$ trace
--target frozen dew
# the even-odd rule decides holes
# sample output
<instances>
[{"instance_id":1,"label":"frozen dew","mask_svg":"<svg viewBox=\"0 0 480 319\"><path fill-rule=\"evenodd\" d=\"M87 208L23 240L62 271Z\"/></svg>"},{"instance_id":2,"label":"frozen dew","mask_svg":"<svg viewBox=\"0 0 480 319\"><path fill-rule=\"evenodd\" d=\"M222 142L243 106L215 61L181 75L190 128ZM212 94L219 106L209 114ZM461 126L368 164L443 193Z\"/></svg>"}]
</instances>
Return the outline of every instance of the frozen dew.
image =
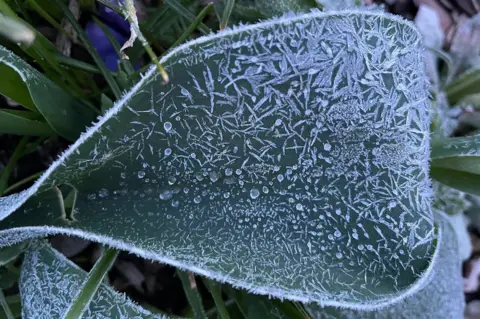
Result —
<instances>
[{"instance_id":1,"label":"frozen dew","mask_svg":"<svg viewBox=\"0 0 480 319\"><path fill-rule=\"evenodd\" d=\"M255 199L259 197L260 193L260 191L258 189L254 188L253 187L250 191L250 197L253 199Z\"/></svg>"},{"instance_id":2,"label":"frozen dew","mask_svg":"<svg viewBox=\"0 0 480 319\"><path fill-rule=\"evenodd\" d=\"M233 170L230 168L226 168L225 171L225 175L227 176L231 176L233 174Z\"/></svg>"},{"instance_id":3,"label":"frozen dew","mask_svg":"<svg viewBox=\"0 0 480 319\"><path fill-rule=\"evenodd\" d=\"M280 126L282 124L282 120L281 119L277 119L275 122L275 126Z\"/></svg>"},{"instance_id":4,"label":"frozen dew","mask_svg":"<svg viewBox=\"0 0 480 319\"><path fill-rule=\"evenodd\" d=\"M209 173L209 177L212 183L216 183L214 182L218 181L219 177L219 174L217 172L213 171Z\"/></svg>"},{"instance_id":5,"label":"frozen dew","mask_svg":"<svg viewBox=\"0 0 480 319\"><path fill-rule=\"evenodd\" d=\"M304 210L304 207L301 203L297 203L295 207L297 209L295 210L302 211Z\"/></svg>"},{"instance_id":6,"label":"frozen dew","mask_svg":"<svg viewBox=\"0 0 480 319\"><path fill-rule=\"evenodd\" d=\"M202 198L199 196L195 196L193 201L194 201L195 204L199 204L201 202Z\"/></svg>"},{"instance_id":7,"label":"frozen dew","mask_svg":"<svg viewBox=\"0 0 480 319\"><path fill-rule=\"evenodd\" d=\"M104 198L108 197L109 193L107 189L103 188L99 190L99 196L100 198Z\"/></svg>"},{"instance_id":8,"label":"frozen dew","mask_svg":"<svg viewBox=\"0 0 480 319\"><path fill-rule=\"evenodd\" d=\"M336 255L337 258L340 259L344 256L343 255L341 252L337 252Z\"/></svg>"},{"instance_id":9,"label":"frozen dew","mask_svg":"<svg viewBox=\"0 0 480 319\"><path fill-rule=\"evenodd\" d=\"M281 182L285 179L284 178L283 174L279 174L278 176L277 174L277 179L280 183Z\"/></svg>"},{"instance_id":10,"label":"frozen dew","mask_svg":"<svg viewBox=\"0 0 480 319\"><path fill-rule=\"evenodd\" d=\"M334 233L335 237L338 237L336 238L341 237L341 232L338 230L337 229Z\"/></svg>"},{"instance_id":11,"label":"frozen dew","mask_svg":"<svg viewBox=\"0 0 480 319\"><path fill-rule=\"evenodd\" d=\"M175 208L179 207L179 201L177 200L172 200L171 205L171 206Z\"/></svg>"},{"instance_id":12,"label":"frozen dew","mask_svg":"<svg viewBox=\"0 0 480 319\"><path fill-rule=\"evenodd\" d=\"M174 193L169 190L165 190L161 192L160 193L159 198L162 200L168 200L172 198Z\"/></svg>"},{"instance_id":13,"label":"frozen dew","mask_svg":"<svg viewBox=\"0 0 480 319\"><path fill-rule=\"evenodd\" d=\"M326 151L330 151L332 147L331 144L327 143L326 142L323 146L324 150Z\"/></svg>"},{"instance_id":14,"label":"frozen dew","mask_svg":"<svg viewBox=\"0 0 480 319\"><path fill-rule=\"evenodd\" d=\"M96 199L96 194L94 193L92 193L87 196L87 197L89 200L93 200Z\"/></svg>"},{"instance_id":15,"label":"frozen dew","mask_svg":"<svg viewBox=\"0 0 480 319\"><path fill-rule=\"evenodd\" d=\"M173 176L169 176L167 180L169 185L173 185L176 181L176 178Z\"/></svg>"},{"instance_id":16,"label":"frozen dew","mask_svg":"<svg viewBox=\"0 0 480 319\"><path fill-rule=\"evenodd\" d=\"M123 171L120 175L120 176L122 179L126 179L126 173L124 172Z\"/></svg>"},{"instance_id":17,"label":"frozen dew","mask_svg":"<svg viewBox=\"0 0 480 319\"><path fill-rule=\"evenodd\" d=\"M225 192L223 195L223 196L225 199L229 198L231 194L229 193L231 192Z\"/></svg>"},{"instance_id":18,"label":"frozen dew","mask_svg":"<svg viewBox=\"0 0 480 319\"><path fill-rule=\"evenodd\" d=\"M268 194L269 192L269 190L267 186L263 186L262 189L263 193Z\"/></svg>"},{"instance_id":19,"label":"frozen dew","mask_svg":"<svg viewBox=\"0 0 480 319\"><path fill-rule=\"evenodd\" d=\"M172 128L172 124L169 122L165 122L164 125L164 129L166 132L170 132Z\"/></svg>"},{"instance_id":20,"label":"frozen dew","mask_svg":"<svg viewBox=\"0 0 480 319\"><path fill-rule=\"evenodd\" d=\"M137 177L140 179L143 179L145 177L146 173L144 171L140 171L137 173Z\"/></svg>"},{"instance_id":21,"label":"frozen dew","mask_svg":"<svg viewBox=\"0 0 480 319\"><path fill-rule=\"evenodd\" d=\"M164 151L165 156L167 156L171 155L172 151L171 148L166 148Z\"/></svg>"},{"instance_id":22,"label":"frozen dew","mask_svg":"<svg viewBox=\"0 0 480 319\"><path fill-rule=\"evenodd\" d=\"M358 240L359 237L357 232L354 232L352 235L353 238L357 240Z\"/></svg>"},{"instance_id":23,"label":"frozen dew","mask_svg":"<svg viewBox=\"0 0 480 319\"><path fill-rule=\"evenodd\" d=\"M241 175L242 174L242 170L240 169L236 169L235 173L237 174L235 175Z\"/></svg>"}]
</instances>

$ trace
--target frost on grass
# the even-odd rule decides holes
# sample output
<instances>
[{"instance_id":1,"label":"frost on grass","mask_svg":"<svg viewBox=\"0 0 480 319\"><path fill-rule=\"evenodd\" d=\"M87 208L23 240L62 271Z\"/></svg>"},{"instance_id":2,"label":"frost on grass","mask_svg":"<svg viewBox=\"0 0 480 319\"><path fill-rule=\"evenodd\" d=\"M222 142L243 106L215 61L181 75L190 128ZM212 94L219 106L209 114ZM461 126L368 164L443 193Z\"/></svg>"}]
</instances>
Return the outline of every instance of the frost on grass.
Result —
<instances>
[{"instance_id":1,"label":"frost on grass","mask_svg":"<svg viewBox=\"0 0 480 319\"><path fill-rule=\"evenodd\" d=\"M432 279L425 287L413 295L392 306L372 312L368 311L358 311L343 309L343 310L330 307L322 308L316 305L312 304L306 306L309 310L313 319L402 319L421 318L426 319L449 318L463 318L465 303L461 273L461 263L458 251L458 246L454 230L446 219L438 215L442 232L439 255L438 259L434 266Z\"/></svg>"},{"instance_id":2,"label":"frost on grass","mask_svg":"<svg viewBox=\"0 0 480 319\"><path fill-rule=\"evenodd\" d=\"M21 271L20 286L20 292L22 300L22 318L51 319L62 318L87 278L87 273L43 241L37 240L31 243L25 255ZM116 292L106 285L102 284L90 303L81 319L95 319L108 318L125 319L129 318L168 319L162 315L154 315L135 304L124 295Z\"/></svg>"},{"instance_id":3,"label":"frost on grass","mask_svg":"<svg viewBox=\"0 0 480 319\"><path fill-rule=\"evenodd\" d=\"M204 37L175 49L162 60L172 81L162 87L160 77L153 69L61 158L23 197L36 193L11 216L0 223L0 246L29 237L55 233L69 233L101 242L248 289L253 292L297 300L359 308L378 307L403 296L425 281L435 249L433 224L430 203L431 190L428 178L428 103L419 36L410 24L382 13L352 11L309 14L283 18ZM64 221L55 185L72 184L78 191L72 219Z\"/></svg>"}]
</instances>

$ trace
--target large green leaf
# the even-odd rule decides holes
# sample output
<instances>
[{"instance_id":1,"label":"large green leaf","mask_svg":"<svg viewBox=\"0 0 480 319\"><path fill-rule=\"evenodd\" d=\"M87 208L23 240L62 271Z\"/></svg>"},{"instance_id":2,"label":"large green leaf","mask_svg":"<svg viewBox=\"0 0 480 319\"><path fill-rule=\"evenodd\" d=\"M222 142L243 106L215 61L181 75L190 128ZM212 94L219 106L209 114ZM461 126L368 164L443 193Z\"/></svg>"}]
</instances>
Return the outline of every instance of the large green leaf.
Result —
<instances>
[{"instance_id":1,"label":"large green leaf","mask_svg":"<svg viewBox=\"0 0 480 319\"><path fill-rule=\"evenodd\" d=\"M398 303L388 307L374 311L359 311L342 309L338 309L331 307L322 308L314 303L307 306L311 312L313 319L405 319L418 318L427 319L450 318L463 318L463 314L465 305L461 273L461 262L459 256L457 241L454 230L447 220L449 217L444 218L437 214L442 230L441 242L439 245L439 257L434 266L434 274L430 282L421 290Z\"/></svg>"},{"instance_id":2,"label":"large green leaf","mask_svg":"<svg viewBox=\"0 0 480 319\"><path fill-rule=\"evenodd\" d=\"M37 115L38 113L29 112L29 111L10 110L0 109L0 134L15 134L22 135L45 136L50 136L55 134L55 133L48 124L42 121L36 119L28 118L32 115Z\"/></svg>"},{"instance_id":3,"label":"large green leaf","mask_svg":"<svg viewBox=\"0 0 480 319\"><path fill-rule=\"evenodd\" d=\"M0 83L0 93L19 103L32 111L39 112L45 119L55 132L64 137L71 140L75 140L95 118L95 113L72 97L27 63L5 48L0 46ZM30 123L37 127L35 135L43 135L38 123ZM0 116L4 117L7 115L3 114ZM17 117L16 121L21 121Z\"/></svg>"},{"instance_id":4,"label":"large green leaf","mask_svg":"<svg viewBox=\"0 0 480 319\"><path fill-rule=\"evenodd\" d=\"M25 192L0 199L0 245L46 234L65 233L87 238L248 289L252 292L303 301L311 301L356 308L371 308L390 303L415 290L427 280L435 247L428 174L428 102L419 35L409 23L382 13L353 11L341 13L315 13L275 20L227 31L195 40L172 51L161 60L172 80L162 87L162 79L153 68L95 125L61 156L35 184ZM66 209L62 199L74 187L74 210Z\"/></svg>"},{"instance_id":5,"label":"large green leaf","mask_svg":"<svg viewBox=\"0 0 480 319\"><path fill-rule=\"evenodd\" d=\"M430 173L433 178L446 185L471 194L480 195L480 135L466 137L450 138L440 139L432 142L431 163Z\"/></svg>"},{"instance_id":6,"label":"large green leaf","mask_svg":"<svg viewBox=\"0 0 480 319\"><path fill-rule=\"evenodd\" d=\"M20 291L22 299L22 318L42 318L49 319L62 318L68 308L87 277L87 273L43 241L35 240L30 243L22 265L20 283ZM90 302L82 318L133 318L166 319L166 316L151 313L132 302L124 295L116 292L105 284L102 284Z\"/></svg>"}]
</instances>

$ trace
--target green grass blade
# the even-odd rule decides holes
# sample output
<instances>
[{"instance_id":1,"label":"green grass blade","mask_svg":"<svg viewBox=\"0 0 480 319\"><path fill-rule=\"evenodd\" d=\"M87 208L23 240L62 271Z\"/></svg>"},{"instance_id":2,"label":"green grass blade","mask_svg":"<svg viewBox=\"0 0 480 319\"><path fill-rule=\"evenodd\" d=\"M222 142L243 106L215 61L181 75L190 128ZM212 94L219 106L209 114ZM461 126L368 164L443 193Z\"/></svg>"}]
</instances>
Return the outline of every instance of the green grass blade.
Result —
<instances>
[{"instance_id":1,"label":"green grass blade","mask_svg":"<svg viewBox=\"0 0 480 319\"><path fill-rule=\"evenodd\" d=\"M195 15L176 0L164 0L164 2L170 6L170 7L176 11L182 16L188 20L190 21L194 21L195 19ZM198 30L204 34L206 35L212 32L210 28L201 22L198 26Z\"/></svg>"},{"instance_id":2,"label":"green grass blade","mask_svg":"<svg viewBox=\"0 0 480 319\"><path fill-rule=\"evenodd\" d=\"M215 303L216 309L221 319L230 319L227 308L226 309L225 303L223 299L220 284L212 280L206 278L202 278L205 285L209 291L213 298Z\"/></svg>"},{"instance_id":3,"label":"green grass blade","mask_svg":"<svg viewBox=\"0 0 480 319\"><path fill-rule=\"evenodd\" d=\"M56 134L49 125L41 121L34 120L27 118L33 113L26 111L18 111L14 113L9 110L4 110L0 109L0 134L13 134L17 135L40 136L52 136Z\"/></svg>"},{"instance_id":4,"label":"green grass blade","mask_svg":"<svg viewBox=\"0 0 480 319\"><path fill-rule=\"evenodd\" d=\"M87 279L84 284L79 293L75 298L74 301L63 317L63 319L76 319L81 318L87 307L100 286L104 278L114 263L119 253L118 250L111 248L106 248L90 272Z\"/></svg>"},{"instance_id":5,"label":"green grass blade","mask_svg":"<svg viewBox=\"0 0 480 319\"><path fill-rule=\"evenodd\" d=\"M84 43L85 47L95 62L110 88L117 99L121 97L121 92L110 71L106 66L99 54L88 39L83 29L78 23L73 15L65 4L60 0L53 0L61 9L70 23L73 27L81 41Z\"/></svg>"},{"instance_id":6,"label":"green grass blade","mask_svg":"<svg viewBox=\"0 0 480 319\"><path fill-rule=\"evenodd\" d=\"M232 14L232 11L235 5L235 0L226 0L226 2L225 7L223 12L222 17L220 24L220 30L222 30L226 28L231 14Z\"/></svg>"},{"instance_id":7,"label":"green grass blade","mask_svg":"<svg viewBox=\"0 0 480 319\"><path fill-rule=\"evenodd\" d=\"M206 319L207 317L206 313L203 306L203 302L197 286L195 280L193 273L186 272L178 269L176 273L179 277L182 283L185 294L193 311L195 319Z\"/></svg>"},{"instance_id":8,"label":"green grass blade","mask_svg":"<svg viewBox=\"0 0 480 319\"><path fill-rule=\"evenodd\" d=\"M22 137L22 138L14 150L14 151L7 164L3 170L2 169L2 173L0 177L0 195L1 197L4 193L4 192L8 185L8 181L11 174L17 162L20 158L23 151L28 141L28 137Z\"/></svg>"},{"instance_id":9,"label":"green grass blade","mask_svg":"<svg viewBox=\"0 0 480 319\"><path fill-rule=\"evenodd\" d=\"M7 301L4 294L2 289L0 289L0 303L2 307L7 319L15 319Z\"/></svg>"},{"instance_id":10,"label":"green grass blade","mask_svg":"<svg viewBox=\"0 0 480 319\"><path fill-rule=\"evenodd\" d=\"M202 21L208 13L212 10L213 6L213 3L209 3L206 7L204 7L198 15L192 22L185 30L171 47L172 48L173 48L179 45L185 41L194 31Z\"/></svg>"}]
</instances>

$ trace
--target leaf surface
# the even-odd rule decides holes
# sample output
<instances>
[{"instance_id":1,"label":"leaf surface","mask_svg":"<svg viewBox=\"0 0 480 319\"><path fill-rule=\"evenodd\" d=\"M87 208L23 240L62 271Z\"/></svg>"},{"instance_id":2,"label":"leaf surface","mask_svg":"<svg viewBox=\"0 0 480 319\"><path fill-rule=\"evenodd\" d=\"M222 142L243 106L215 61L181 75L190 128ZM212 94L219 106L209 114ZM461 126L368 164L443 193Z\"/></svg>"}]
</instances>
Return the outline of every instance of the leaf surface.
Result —
<instances>
[{"instance_id":1,"label":"leaf surface","mask_svg":"<svg viewBox=\"0 0 480 319\"><path fill-rule=\"evenodd\" d=\"M247 289L252 292L301 301L314 301L330 305L371 309L402 298L426 281L435 247L428 175L428 102L419 36L410 24L394 17L376 12L349 11L341 13L312 13L234 29L187 43L161 59L171 78L169 85L161 85L162 80L153 68L80 139L26 192L0 199L0 246L28 238L57 233L71 234L100 242ZM63 183L76 190L73 210L65 209L61 192Z\"/></svg>"},{"instance_id":2,"label":"leaf surface","mask_svg":"<svg viewBox=\"0 0 480 319\"><path fill-rule=\"evenodd\" d=\"M22 318L62 318L71 303L87 277L87 273L43 241L35 240L29 245L22 265L20 281L20 292L22 299ZM161 315L153 314L132 302L126 296L115 291L106 284L102 284L90 302L87 309L82 317L83 319L106 318L130 318L167 319L168 317Z\"/></svg>"},{"instance_id":3,"label":"leaf surface","mask_svg":"<svg viewBox=\"0 0 480 319\"><path fill-rule=\"evenodd\" d=\"M0 94L4 95L22 105L32 111L38 112L42 115L56 133L70 140L75 140L95 118L95 113L68 94L47 78L13 53L0 45L0 72L2 76L0 79ZM40 123L31 123L35 128L35 135L43 135ZM13 119L23 125L24 122L20 123L21 119ZM0 117L5 117L5 114L1 114Z\"/></svg>"},{"instance_id":4,"label":"leaf surface","mask_svg":"<svg viewBox=\"0 0 480 319\"><path fill-rule=\"evenodd\" d=\"M443 217L437 214L440 227L442 227L442 231L441 242L439 246L439 257L434 267L433 275L431 281L421 290L410 296L398 303L373 312L342 309L336 309L332 307L322 308L313 304L308 305L310 311L313 319L399 319L422 318L426 319L449 318L463 318L465 303L465 299L463 291L461 263L459 253L455 232L451 225L447 220L450 217Z\"/></svg>"}]
</instances>

